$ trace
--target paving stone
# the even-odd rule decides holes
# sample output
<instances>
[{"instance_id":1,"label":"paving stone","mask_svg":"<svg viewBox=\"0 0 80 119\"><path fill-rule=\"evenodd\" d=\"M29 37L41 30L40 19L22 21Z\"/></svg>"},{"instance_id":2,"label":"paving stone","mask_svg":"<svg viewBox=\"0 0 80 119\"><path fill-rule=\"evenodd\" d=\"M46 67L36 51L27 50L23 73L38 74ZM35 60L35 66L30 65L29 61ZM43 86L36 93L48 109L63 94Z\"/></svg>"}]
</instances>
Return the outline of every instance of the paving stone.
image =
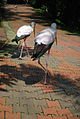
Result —
<instances>
[{"instance_id":1,"label":"paving stone","mask_svg":"<svg viewBox=\"0 0 80 119\"><path fill-rule=\"evenodd\" d=\"M48 108L42 107L42 109L45 115L53 114L54 115L58 116L58 114L56 110L56 108L55 110L52 106L52 108Z\"/></svg>"},{"instance_id":2,"label":"paving stone","mask_svg":"<svg viewBox=\"0 0 80 119\"><path fill-rule=\"evenodd\" d=\"M73 116L77 117L80 116L80 108L76 109L77 108L73 106L68 108L70 109L70 110L73 115Z\"/></svg>"},{"instance_id":3,"label":"paving stone","mask_svg":"<svg viewBox=\"0 0 80 119\"><path fill-rule=\"evenodd\" d=\"M49 59L49 67L52 68L56 68L57 69L58 68L58 64L63 61L58 60L56 57L54 57L50 56ZM45 56L41 58L41 59L44 65L46 60L46 55L43 55ZM53 64L55 65L52 65Z\"/></svg>"},{"instance_id":4,"label":"paving stone","mask_svg":"<svg viewBox=\"0 0 80 119\"><path fill-rule=\"evenodd\" d=\"M4 106L5 102L5 98L3 97L4 98L0 98L0 104L3 104Z\"/></svg>"},{"instance_id":5,"label":"paving stone","mask_svg":"<svg viewBox=\"0 0 80 119\"><path fill-rule=\"evenodd\" d=\"M72 48L72 49L77 51L80 52L80 51L79 47L73 45L68 47Z\"/></svg>"},{"instance_id":6,"label":"paving stone","mask_svg":"<svg viewBox=\"0 0 80 119\"><path fill-rule=\"evenodd\" d=\"M28 114L33 114L37 113L36 110L36 108L34 106L30 105L28 105Z\"/></svg>"},{"instance_id":7,"label":"paving stone","mask_svg":"<svg viewBox=\"0 0 80 119\"><path fill-rule=\"evenodd\" d=\"M25 89L29 92L34 93L32 92L37 92L41 91L41 87L28 86L26 88L28 89Z\"/></svg>"},{"instance_id":8,"label":"paving stone","mask_svg":"<svg viewBox=\"0 0 80 119\"><path fill-rule=\"evenodd\" d=\"M3 96L8 97L9 95L9 93L4 91L5 92L0 92L0 97L5 97Z\"/></svg>"},{"instance_id":9,"label":"paving stone","mask_svg":"<svg viewBox=\"0 0 80 119\"><path fill-rule=\"evenodd\" d=\"M59 102L62 108L68 108L73 107L73 103L72 100L68 101L63 100L59 100Z\"/></svg>"},{"instance_id":10,"label":"paving stone","mask_svg":"<svg viewBox=\"0 0 80 119\"><path fill-rule=\"evenodd\" d=\"M19 113L24 113L28 114L28 106L26 105L21 106L18 104L16 104L11 107L13 107L13 111L14 113L21 112Z\"/></svg>"},{"instance_id":11,"label":"paving stone","mask_svg":"<svg viewBox=\"0 0 80 119\"><path fill-rule=\"evenodd\" d=\"M58 100L52 101L46 100L48 107L61 108L61 107Z\"/></svg>"},{"instance_id":12,"label":"paving stone","mask_svg":"<svg viewBox=\"0 0 80 119\"><path fill-rule=\"evenodd\" d=\"M13 114L15 113L10 113L6 112L6 119L20 119L20 113L19 113Z\"/></svg>"},{"instance_id":13,"label":"paving stone","mask_svg":"<svg viewBox=\"0 0 80 119\"><path fill-rule=\"evenodd\" d=\"M37 99L50 99L51 101L51 98L50 93L42 93L42 90L40 94L39 92L37 97L35 98Z\"/></svg>"},{"instance_id":14,"label":"paving stone","mask_svg":"<svg viewBox=\"0 0 80 119\"><path fill-rule=\"evenodd\" d=\"M63 51L68 48L60 45L58 45L53 47L59 50Z\"/></svg>"},{"instance_id":15,"label":"paving stone","mask_svg":"<svg viewBox=\"0 0 80 119\"><path fill-rule=\"evenodd\" d=\"M65 42L69 42L68 41L64 39L60 39L60 38L58 39Z\"/></svg>"},{"instance_id":16,"label":"paving stone","mask_svg":"<svg viewBox=\"0 0 80 119\"><path fill-rule=\"evenodd\" d=\"M54 116L53 114L53 119L67 119L67 117L65 116Z\"/></svg>"},{"instance_id":17,"label":"paving stone","mask_svg":"<svg viewBox=\"0 0 80 119\"><path fill-rule=\"evenodd\" d=\"M51 115L47 116L44 116L38 115L38 119L52 119Z\"/></svg>"},{"instance_id":18,"label":"paving stone","mask_svg":"<svg viewBox=\"0 0 80 119\"><path fill-rule=\"evenodd\" d=\"M33 107L33 98L31 98L27 99L23 97L24 98L20 98L20 105L32 105Z\"/></svg>"},{"instance_id":19,"label":"paving stone","mask_svg":"<svg viewBox=\"0 0 80 119\"><path fill-rule=\"evenodd\" d=\"M23 113L22 114L22 119L37 119L37 116L35 115L31 115Z\"/></svg>"},{"instance_id":20,"label":"paving stone","mask_svg":"<svg viewBox=\"0 0 80 119\"><path fill-rule=\"evenodd\" d=\"M6 105L12 105L19 104L19 98L14 98L10 97L12 98L8 97L6 99Z\"/></svg>"},{"instance_id":21,"label":"paving stone","mask_svg":"<svg viewBox=\"0 0 80 119\"><path fill-rule=\"evenodd\" d=\"M63 114L68 116L68 117L72 116L72 114L68 108L64 109L57 109L59 115L62 116Z\"/></svg>"},{"instance_id":22,"label":"paving stone","mask_svg":"<svg viewBox=\"0 0 80 119\"><path fill-rule=\"evenodd\" d=\"M10 105L6 106L8 105L0 105L0 112L6 111L7 112L12 112L12 106Z\"/></svg>"},{"instance_id":23,"label":"paving stone","mask_svg":"<svg viewBox=\"0 0 80 119\"><path fill-rule=\"evenodd\" d=\"M35 93L26 93L26 98L30 99L28 98L34 98L38 97L38 96L37 92L33 92Z\"/></svg>"},{"instance_id":24,"label":"paving stone","mask_svg":"<svg viewBox=\"0 0 80 119\"><path fill-rule=\"evenodd\" d=\"M65 93L64 91L58 91L60 92L56 92L55 94L50 93L51 99L51 100L60 99L62 100L65 99L66 94Z\"/></svg>"},{"instance_id":25,"label":"paving stone","mask_svg":"<svg viewBox=\"0 0 80 119\"><path fill-rule=\"evenodd\" d=\"M4 119L4 112L0 112L0 119Z\"/></svg>"},{"instance_id":26,"label":"paving stone","mask_svg":"<svg viewBox=\"0 0 80 119\"><path fill-rule=\"evenodd\" d=\"M69 55L65 57L64 60L77 67L80 68L80 66L77 64L80 64L79 61L79 59L75 57Z\"/></svg>"},{"instance_id":27,"label":"paving stone","mask_svg":"<svg viewBox=\"0 0 80 119\"><path fill-rule=\"evenodd\" d=\"M47 107L47 104L45 99L39 99L41 100L33 99L33 102L35 107L42 106Z\"/></svg>"},{"instance_id":28,"label":"paving stone","mask_svg":"<svg viewBox=\"0 0 80 119\"><path fill-rule=\"evenodd\" d=\"M73 42L79 43L80 45L80 41L78 40L73 39ZM78 38L80 38L79 36Z\"/></svg>"},{"instance_id":29,"label":"paving stone","mask_svg":"<svg viewBox=\"0 0 80 119\"><path fill-rule=\"evenodd\" d=\"M12 37L16 35L15 34L12 30L10 26L9 28L8 22L4 21L3 20L3 24L5 28L7 37L9 41L14 38Z\"/></svg>"}]
</instances>

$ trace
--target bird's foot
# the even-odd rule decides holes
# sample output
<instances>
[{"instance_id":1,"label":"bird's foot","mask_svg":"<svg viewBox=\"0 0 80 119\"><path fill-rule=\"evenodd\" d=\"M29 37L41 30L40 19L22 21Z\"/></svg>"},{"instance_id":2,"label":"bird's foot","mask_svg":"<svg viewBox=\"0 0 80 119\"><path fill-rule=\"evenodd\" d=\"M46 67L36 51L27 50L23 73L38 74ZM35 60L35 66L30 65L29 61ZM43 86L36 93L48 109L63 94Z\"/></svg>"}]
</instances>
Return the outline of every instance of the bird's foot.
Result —
<instances>
[{"instance_id":1,"label":"bird's foot","mask_svg":"<svg viewBox=\"0 0 80 119\"><path fill-rule=\"evenodd\" d=\"M21 57L19 57L19 60L23 60L23 58Z\"/></svg>"},{"instance_id":2,"label":"bird's foot","mask_svg":"<svg viewBox=\"0 0 80 119\"><path fill-rule=\"evenodd\" d=\"M50 72L48 70L47 75L49 77L51 77Z\"/></svg>"},{"instance_id":3,"label":"bird's foot","mask_svg":"<svg viewBox=\"0 0 80 119\"><path fill-rule=\"evenodd\" d=\"M47 83L48 82L44 81L44 85L47 85Z\"/></svg>"},{"instance_id":4,"label":"bird's foot","mask_svg":"<svg viewBox=\"0 0 80 119\"><path fill-rule=\"evenodd\" d=\"M47 81L45 76L44 85L47 85Z\"/></svg>"},{"instance_id":5,"label":"bird's foot","mask_svg":"<svg viewBox=\"0 0 80 119\"><path fill-rule=\"evenodd\" d=\"M31 57L29 56L31 55L27 54L28 57Z\"/></svg>"}]
</instances>

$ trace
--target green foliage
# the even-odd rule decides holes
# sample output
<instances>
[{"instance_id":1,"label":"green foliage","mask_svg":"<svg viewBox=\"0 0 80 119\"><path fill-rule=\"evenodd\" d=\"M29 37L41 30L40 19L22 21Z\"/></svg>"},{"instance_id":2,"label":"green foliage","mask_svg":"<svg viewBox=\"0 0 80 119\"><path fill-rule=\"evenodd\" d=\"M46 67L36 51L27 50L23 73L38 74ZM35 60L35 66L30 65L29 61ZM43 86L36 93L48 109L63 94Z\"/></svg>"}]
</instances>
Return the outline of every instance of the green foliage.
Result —
<instances>
[{"instance_id":1,"label":"green foliage","mask_svg":"<svg viewBox=\"0 0 80 119\"><path fill-rule=\"evenodd\" d=\"M0 9L2 5L3 6L4 5L4 1L2 0L0 0Z\"/></svg>"},{"instance_id":2,"label":"green foliage","mask_svg":"<svg viewBox=\"0 0 80 119\"><path fill-rule=\"evenodd\" d=\"M50 18L54 20L52 21L55 21L60 24L62 25L65 24L67 26L69 26L75 29L80 29L80 0L72 1L74 0L30 0L30 4L31 4L35 7L40 9L38 10L42 13L48 12L47 13L49 17Z\"/></svg>"},{"instance_id":3,"label":"green foliage","mask_svg":"<svg viewBox=\"0 0 80 119\"><path fill-rule=\"evenodd\" d=\"M36 4L36 0L30 0L31 5L35 6Z\"/></svg>"},{"instance_id":4,"label":"green foliage","mask_svg":"<svg viewBox=\"0 0 80 119\"><path fill-rule=\"evenodd\" d=\"M30 0L29 3L33 6L37 8L40 8L42 4L42 0Z\"/></svg>"},{"instance_id":5,"label":"green foliage","mask_svg":"<svg viewBox=\"0 0 80 119\"><path fill-rule=\"evenodd\" d=\"M47 7L46 5L42 5L41 8L44 12L46 11Z\"/></svg>"},{"instance_id":6,"label":"green foliage","mask_svg":"<svg viewBox=\"0 0 80 119\"><path fill-rule=\"evenodd\" d=\"M45 14L46 12L46 6L44 5L42 5L41 8L35 8L36 11L42 14Z\"/></svg>"}]
</instances>

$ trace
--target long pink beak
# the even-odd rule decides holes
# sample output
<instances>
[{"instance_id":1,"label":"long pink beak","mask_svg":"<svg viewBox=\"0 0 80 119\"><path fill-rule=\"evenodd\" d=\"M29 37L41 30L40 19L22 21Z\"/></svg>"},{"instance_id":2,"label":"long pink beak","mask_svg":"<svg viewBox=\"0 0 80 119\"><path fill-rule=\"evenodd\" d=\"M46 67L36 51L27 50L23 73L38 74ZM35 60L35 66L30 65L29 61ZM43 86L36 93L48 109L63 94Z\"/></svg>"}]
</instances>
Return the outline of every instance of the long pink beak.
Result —
<instances>
[{"instance_id":1,"label":"long pink beak","mask_svg":"<svg viewBox=\"0 0 80 119\"><path fill-rule=\"evenodd\" d=\"M56 38L56 46L57 44L57 36Z\"/></svg>"},{"instance_id":2,"label":"long pink beak","mask_svg":"<svg viewBox=\"0 0 80 119\"><path fill-rule=\"evenodd\" d=\"M36 23L34 26L34 38L36 33L35 32Z\"/></svg>"}]
</instances>

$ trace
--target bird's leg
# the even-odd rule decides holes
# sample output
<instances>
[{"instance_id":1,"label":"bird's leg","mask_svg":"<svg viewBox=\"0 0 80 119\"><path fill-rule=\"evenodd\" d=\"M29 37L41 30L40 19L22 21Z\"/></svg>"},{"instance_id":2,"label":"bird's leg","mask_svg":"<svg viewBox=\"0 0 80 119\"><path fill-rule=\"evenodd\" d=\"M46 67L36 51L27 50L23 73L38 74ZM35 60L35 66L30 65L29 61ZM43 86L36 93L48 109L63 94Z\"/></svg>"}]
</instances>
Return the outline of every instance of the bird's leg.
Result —
<instances>
[{"instance_id":1,"label":"bird's leg","mask_svg":"<svg viewBox=\"0 0 80 119\"><path fill-rule=\"evenodd\" d=\"M24 41L23 41L21 50L20 54L19 59L22 59L22 54L24 46Z\"/></svg>"},{"instance_id":2,"label":"bird's leg","mask_svg":"<svg viewBox=\"0 0 80 119\"><path fill-rule=\"evenodd\" d=\"M38 65L39 63L41 67L45 70L46 70L44 66L41 64L40 59L39 57L38 61Z\"/></svg>"},{"instance_id":3,"label":"bird's leg","mask_svg":"<svg viewBox=\"0 0 80 119\"><path fill-rule=\"evenodd\" d=\"M50 50L48 50L48 53L46 61L46 68L45 75L45 79L44 84L47 84L46 79L47 79L48 67L48 62L49 58Z\"/></svg>"},{"instance_id":4,"label":"bird's leg","mask_svg":"<svg viewBox=\"0 0 80 119\"><path fill-rule=\"evenodd\" d=\"M26 44L26 40L25 38L24 43L26 48L27 54L28 52L28 58L30 56L29 53L28 48Z\"/></svg>"},{"instance_id":5,"label":"bird's leg","mask_svg":"<svg viewBox=\"0 0 80 119\"><path fill-rule=\"evenodd\" d=\"M40 57L38 60L39 65L40 63L41 65L40 61Z\"/></svg>"}]
</instances>

